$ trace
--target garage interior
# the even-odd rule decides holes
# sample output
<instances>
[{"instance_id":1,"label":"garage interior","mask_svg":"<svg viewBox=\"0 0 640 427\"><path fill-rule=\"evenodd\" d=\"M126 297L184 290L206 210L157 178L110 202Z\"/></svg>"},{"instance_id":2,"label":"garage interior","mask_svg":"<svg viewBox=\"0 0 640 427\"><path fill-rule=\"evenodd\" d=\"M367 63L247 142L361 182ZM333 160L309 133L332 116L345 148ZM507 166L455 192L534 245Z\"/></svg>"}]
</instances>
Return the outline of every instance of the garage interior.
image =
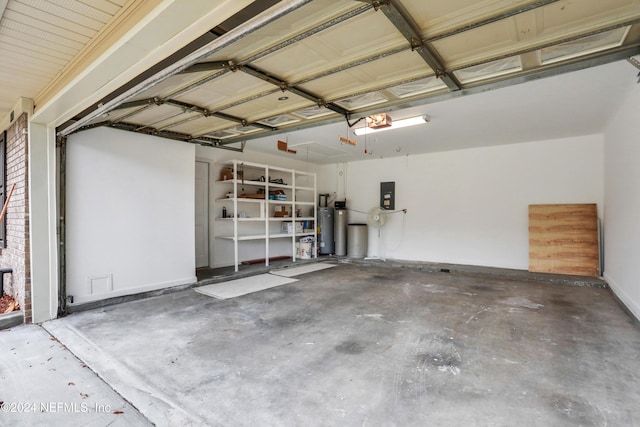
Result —
<instances>
[{"instance_id":1,"label":"garage interior","mask_svg":"<svg viewBox=\"0 0 640 427\"><path fill-rule=\"evenodd\" d=\"M31 215L34 219L32 250L34 320L106 382L151 424L240 424L509 425L516 419L527 425L634 425L639 423L640 295L637 260L640 253L638 145L640 97L640 3L636 0L582 1L310 1L53 1L1 0L0 49L6 64L1 72L3 125L13 121L16 101L29 106ZM533 221L537 206L589 207L588 243L575 235L583 210L564 215L556 223L571 230L542 255L536 253ZM288 283L228 299L216 299L194 290L210 285L317 264L333 267L301 275ZM344 253L325 247L328 234L318 230L323 202L340 212L344 201L347 224L365 224L365 253ZM273 209L280 204L291 218L301 205L300 231L272 234L287 223ZM312 256L306 257L299 237L311 238ZM385 224L370 222L379 207ZM402 120L412 118L419 124L401 129ZM262 200L246 201L260 187ZM220 182L232 164L231 180ZM41 211L51 222L37 223Z\"/></svg>"}]
</instances>

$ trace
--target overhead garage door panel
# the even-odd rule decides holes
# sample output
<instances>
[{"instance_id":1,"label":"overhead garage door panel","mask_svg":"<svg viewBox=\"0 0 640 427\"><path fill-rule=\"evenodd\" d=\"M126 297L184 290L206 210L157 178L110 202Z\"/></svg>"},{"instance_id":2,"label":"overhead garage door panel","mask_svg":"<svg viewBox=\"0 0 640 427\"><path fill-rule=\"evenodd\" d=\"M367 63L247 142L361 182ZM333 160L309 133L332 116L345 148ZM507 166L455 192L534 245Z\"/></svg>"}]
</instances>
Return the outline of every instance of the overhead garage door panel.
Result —
<instances>
[{"instance_id":1,"label":"overhead garage door panel","mask_svg":"<svg viewBox=\"0 0 640 427\"><path fill-rule=\"evenodd\" d=\"M161 126L169 120L177 121L179 117L185 115L185 110L176 106L164 104L166 105L155 106L155 105L149 108L140 110L139 112L128 117L126 121L136 123L140 123L156 127Z\"/></svg>"},{"instance_id":2,"label":"overhead garage door panel","mask_svg":"<svg viewBox=\"0 0 640 427\"><path fill-rule=\"evenodd\" d=\"M238 71L228 73L195 89L176 97L177 100L197 105L212 110L217 110L224 107L261 94L273 92L276 88L270 84L247 74Z\"/></svg>"},{"instance_id":3,"label":"overhead garage door panel","mask_svg":"<svg viewBox=\"0 0 640 427\"><path fill-rule=\"evenodd\" d=\"M592 24L594 15L600 23L599 28L604 29L627 22L632 15L640 13L640 5L632 5L626 0L615 0L611 9L603 10L602 4L607 2L559 2L531 11L442 39L434 41L432 45L448 65L448 68L455 68L476 62L533 49L556 42L573 38L585 32L585 17L589 16Z\"/></svg>"},{"instance_id":4,"label":"overhead garage door panel","mask_svg":"<svg viewBox=\"0 0 640 427\"><path fill-rule=\"evenodd\" d=\"M583 28L586 26L593 26L595 22L599 22L602 27L608 26L612 24L625 21L640 12L640 2L637 0L583 0L578 2L566 2L562 1L547 7L540 11L540 23L541 29L540 34L544 36L561 34L563 33L568 34L579 28Z\"/></svg>"},{"instance_id":5,"label":"overhead garage door panel","mask_svg":"<svg viewBox=\"0 0 640 427\"><path fill-rule=\"evenodd\" d=\"M350 11L360 9L365 10L370 9L370 6L357 1L314 0L303 7L281 18L267 26L249 34L233 44L218 51L205 59L207 61L212 61L233 59L243 61L266 49L284 42L293 34L301 34L324 22L331 20Z\"/></svg>"},{"instance_id":6,"label":"overhead garage door panel","mask_svg":"<svg viewBox=\"0 0 640 427\"><path fill-rule=\"evenodd\" d=\"M331 27L319 33L256 61L256 65L261 68L270 70L279 76L289 81L298 81L334 68L376 55L377 53L392 50L401 47L409 48L408 42L395 28L383 13L372 10L349 20L348 25Z\"/></svg>"},{"instance_id":7,"label":"overhead garage door panel","mask_svg":"<svg viewBox=\"0 0 640 427\"><path fill-rule=\"evenodd\" d=\"M199 116L199 117L189 122L174 126L172 126L169 130L177 132L187 133L196 136L204 135L214 130L221 129L234 126L234 123L217 117L209 117Z\"/></svg>"},{"instance_id":8,"label":"overhead garage door panel","mask_svg":"<svg viewBox=\"0 0 640 427\"><path fill-rule=\"evenodd\" d=\"M451 68L461 63L465 63L474 62L482 58L497 56L501 54L519 41L517 28L513 19L502 20L492 24L477 28L466 33L450 37L433 42L433 45L439 54Z\"/></svg>"},{"instance_id":9,"label":"overhead garage door panel","mask_svg":"<svg viewBox=\"0 0 640 427\"><path fill-rule=\"evenodd\" d=\"M314 103L306 99L291 93L284 93L279 91L266 96L254 99L250 101L234 107L226 109L223 112L234 116L241 115L250 122L274 116L290 111L297 110L314 105ZM278 100L285 97L286 99Z\"/></svg>"},{"instance_id":10,"label":"overhead garage door panel","mask_svg":"<svg viewBox=\"0 0 640 427\"><path fill-rule=\"evenodd\" d=\"M155 98L153 97L165 98L177 93L183 92L196 83L199 82L208 77L217 75L221 72L218 70L216 71L212 71L176 74L151 87L134 98L134 100L146 99Z\"/></svg>"},{"instance_id":11,"label":"overhead garage door panel","mask_svg":"<svg viewBox=\"0 0 640 427\"><path fill-rule=\"evenodd\" d=\"M401 53L371 62L303 84L302 87L325 98L336 99L356 93L375 89L381 86L395 85L405 81L433 75L433 72L417 53L408 50ZM404 65L398 68L399 63Z\"/></svg>"},{"instance_id":12,"label":"overhead garage door panel","mask_svg":"<svg viewBox=\"0 0 640 427\"><path fill-rule=\"evenodd\" d=\"M528 2L515 2L511 0L487 0L481 1L465 0L443 1L403 0L402 4L408 13L414 20L423 38L427 39L468 25L503 13L518 7L524 7Z\"/></svg>"}]
</instances>

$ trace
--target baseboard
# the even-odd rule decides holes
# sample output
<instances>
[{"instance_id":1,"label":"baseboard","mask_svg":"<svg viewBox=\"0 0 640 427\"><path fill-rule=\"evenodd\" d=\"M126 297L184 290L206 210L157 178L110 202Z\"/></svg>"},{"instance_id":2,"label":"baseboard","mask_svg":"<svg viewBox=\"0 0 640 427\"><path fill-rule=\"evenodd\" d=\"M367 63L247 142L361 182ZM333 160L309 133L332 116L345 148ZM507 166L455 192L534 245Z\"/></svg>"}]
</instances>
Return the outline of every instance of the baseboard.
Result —
<instances>
[{"instance_id":1,"label":"baseboard","mask_svg":"<svg viewBox=\"0 0 640 427\"><path fill-rule=\"evenodd\" d=\"M636 325L640 327L640 308L623 290L616 282L615 280L605 273L603 276L612 291L620 304L629 314L633 319Z\"/></svg>"},{"instance_id":2,"label":"baseboard","mask_svg":"<svg viewBox=\"0 0 640 427\"><path fill-rule=\"evenodd\" d=\"M156 283L138 287L121 289L106 293L89 295L74 295L74 301L71 305L89 303L109 299L121 297L129 295L155 291L168 288L189 284L193 284L197 282L197 278L194 276L158 283Z\"/></svg>"}]
</instances>

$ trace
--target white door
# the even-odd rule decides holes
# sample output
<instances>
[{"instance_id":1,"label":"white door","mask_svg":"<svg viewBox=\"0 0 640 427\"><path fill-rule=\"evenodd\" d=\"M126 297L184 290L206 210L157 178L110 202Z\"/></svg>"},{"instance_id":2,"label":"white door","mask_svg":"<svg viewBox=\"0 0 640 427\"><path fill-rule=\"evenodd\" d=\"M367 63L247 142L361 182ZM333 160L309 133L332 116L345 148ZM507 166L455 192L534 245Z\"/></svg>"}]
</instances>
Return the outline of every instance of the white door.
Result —
<instances>
[{"instance_id":1,"label":"white door","mask_svg":"<svg viewBox=\"0 0 640 427\"><path fill-rule=\"evenodd\" d=\"M195 238L196 268L209 266L209 220L208 216L209 194L209 164L205 162L196 162L195 173Z\"/></svg>"}]
</instances>

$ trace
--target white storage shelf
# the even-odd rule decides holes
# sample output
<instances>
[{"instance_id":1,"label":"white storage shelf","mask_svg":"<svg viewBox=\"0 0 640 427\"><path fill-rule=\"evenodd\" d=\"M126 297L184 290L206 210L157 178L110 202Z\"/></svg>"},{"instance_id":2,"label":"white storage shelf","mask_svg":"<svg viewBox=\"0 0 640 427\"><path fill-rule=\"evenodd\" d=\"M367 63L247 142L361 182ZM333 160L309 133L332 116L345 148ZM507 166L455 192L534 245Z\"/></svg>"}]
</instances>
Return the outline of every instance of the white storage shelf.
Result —
<instances>
[{"instance_id":1,"label":"white storage shelf","mask_svg":"<svg viewBox=\"0 0 640 427\"><path fill-rule=\"evenodd\" d=\"M316 219L313 217L292 217L288 216L290 217L270 217L269 220L272 221L289 221L289 222L293 220L296 221L313 221Z\"/></svg>"},{"instance_id":2,"label":"white storage shelf","mask_svg":"<svg viewBox=\"0 0 640 427\"><path fill-rule=\"evenodd\" d=\"M234 260L236 272L238 271L240 252L239 241L265 240L264 256L265 265L269 265L270 251L270 239L290 239L292 259L296 260L296 242L301 237L311 236L316 237L317 211L315 207L316 191L316 175L312 173L235 160L218 165L221 171L228 167L226 178L215 182L215 190L218 196L215 202L216 221L223 229L214 231L216 238L234 242ZM299 222L306 221L310 223L302 232L296 232L293 226L290 233L281 231L279 224L292 221ZM283 206L289 216L275 216L276 206ZM269 194L277 193L286 195L286 200L269 199ZM264 194L264 198L256 198L240 197L244 194ZM222 218L221 212L224 205L230 217ZM296 217L296 210L302 210L304 216ZM317 243L314 244L313 254L317 254ZM240 217L241 213L246 217Z\"/></svg>"},{"instance_id":3,"label":"white storage shelf","mask_svg":"<svg viewBox=\"0 0 640 427\"><path fill-rule=\"evenodd\" d=\"M265 239L265 234L257 234L255 235L240 235L237 237L237 241L238 241L260 240ZM231 240L236 240L235 236L223 235L221 236L215 236L220 239Z\"/></svg>"},{"instance_id":4,"label":"white storage shelf","mask_svg":"<svg viewBox=\"0 0 640 427\"><path fill-rule=\"evenodd\" d=\"M241 241L260 240L266 239L266 234L258 234L254 235L240 235L237 237L237 241ZM268 237L272 239L277 238L292 238L292 233L270 233ZM315 236L315 232L304 232L302 233L295 233L295 237ZM224 235L216 237L219 239L230 240L235 240L234 236Z\"/></svg>"},{"instance_id":5,"label":"white storage shelf","mask_svg":"<svg viewBox=\"0 0 640 427\"><path fill-rule=\"evenodd\" d=\"M250 217L246 218L234 218L239 222L264 222L264 218L256 217ZM235 219L231 217L224 218L220 217L215 218L216 221L222 221L231 222Z\"/></svg>"},{"instance_id":6,"label":"white storage shelf","mask_svg":"<svg viewBox=\"0 0 640 427\"><path fill-rule=\"evenodd\" d=\"M266 185L266 182L254 180L231 179L230 179L226 180L220 180L215 183L220 184L233 184L235 183L242 186L243 185L247 186L249 185L263 187Z\"/></svg>"}]
</instances>

